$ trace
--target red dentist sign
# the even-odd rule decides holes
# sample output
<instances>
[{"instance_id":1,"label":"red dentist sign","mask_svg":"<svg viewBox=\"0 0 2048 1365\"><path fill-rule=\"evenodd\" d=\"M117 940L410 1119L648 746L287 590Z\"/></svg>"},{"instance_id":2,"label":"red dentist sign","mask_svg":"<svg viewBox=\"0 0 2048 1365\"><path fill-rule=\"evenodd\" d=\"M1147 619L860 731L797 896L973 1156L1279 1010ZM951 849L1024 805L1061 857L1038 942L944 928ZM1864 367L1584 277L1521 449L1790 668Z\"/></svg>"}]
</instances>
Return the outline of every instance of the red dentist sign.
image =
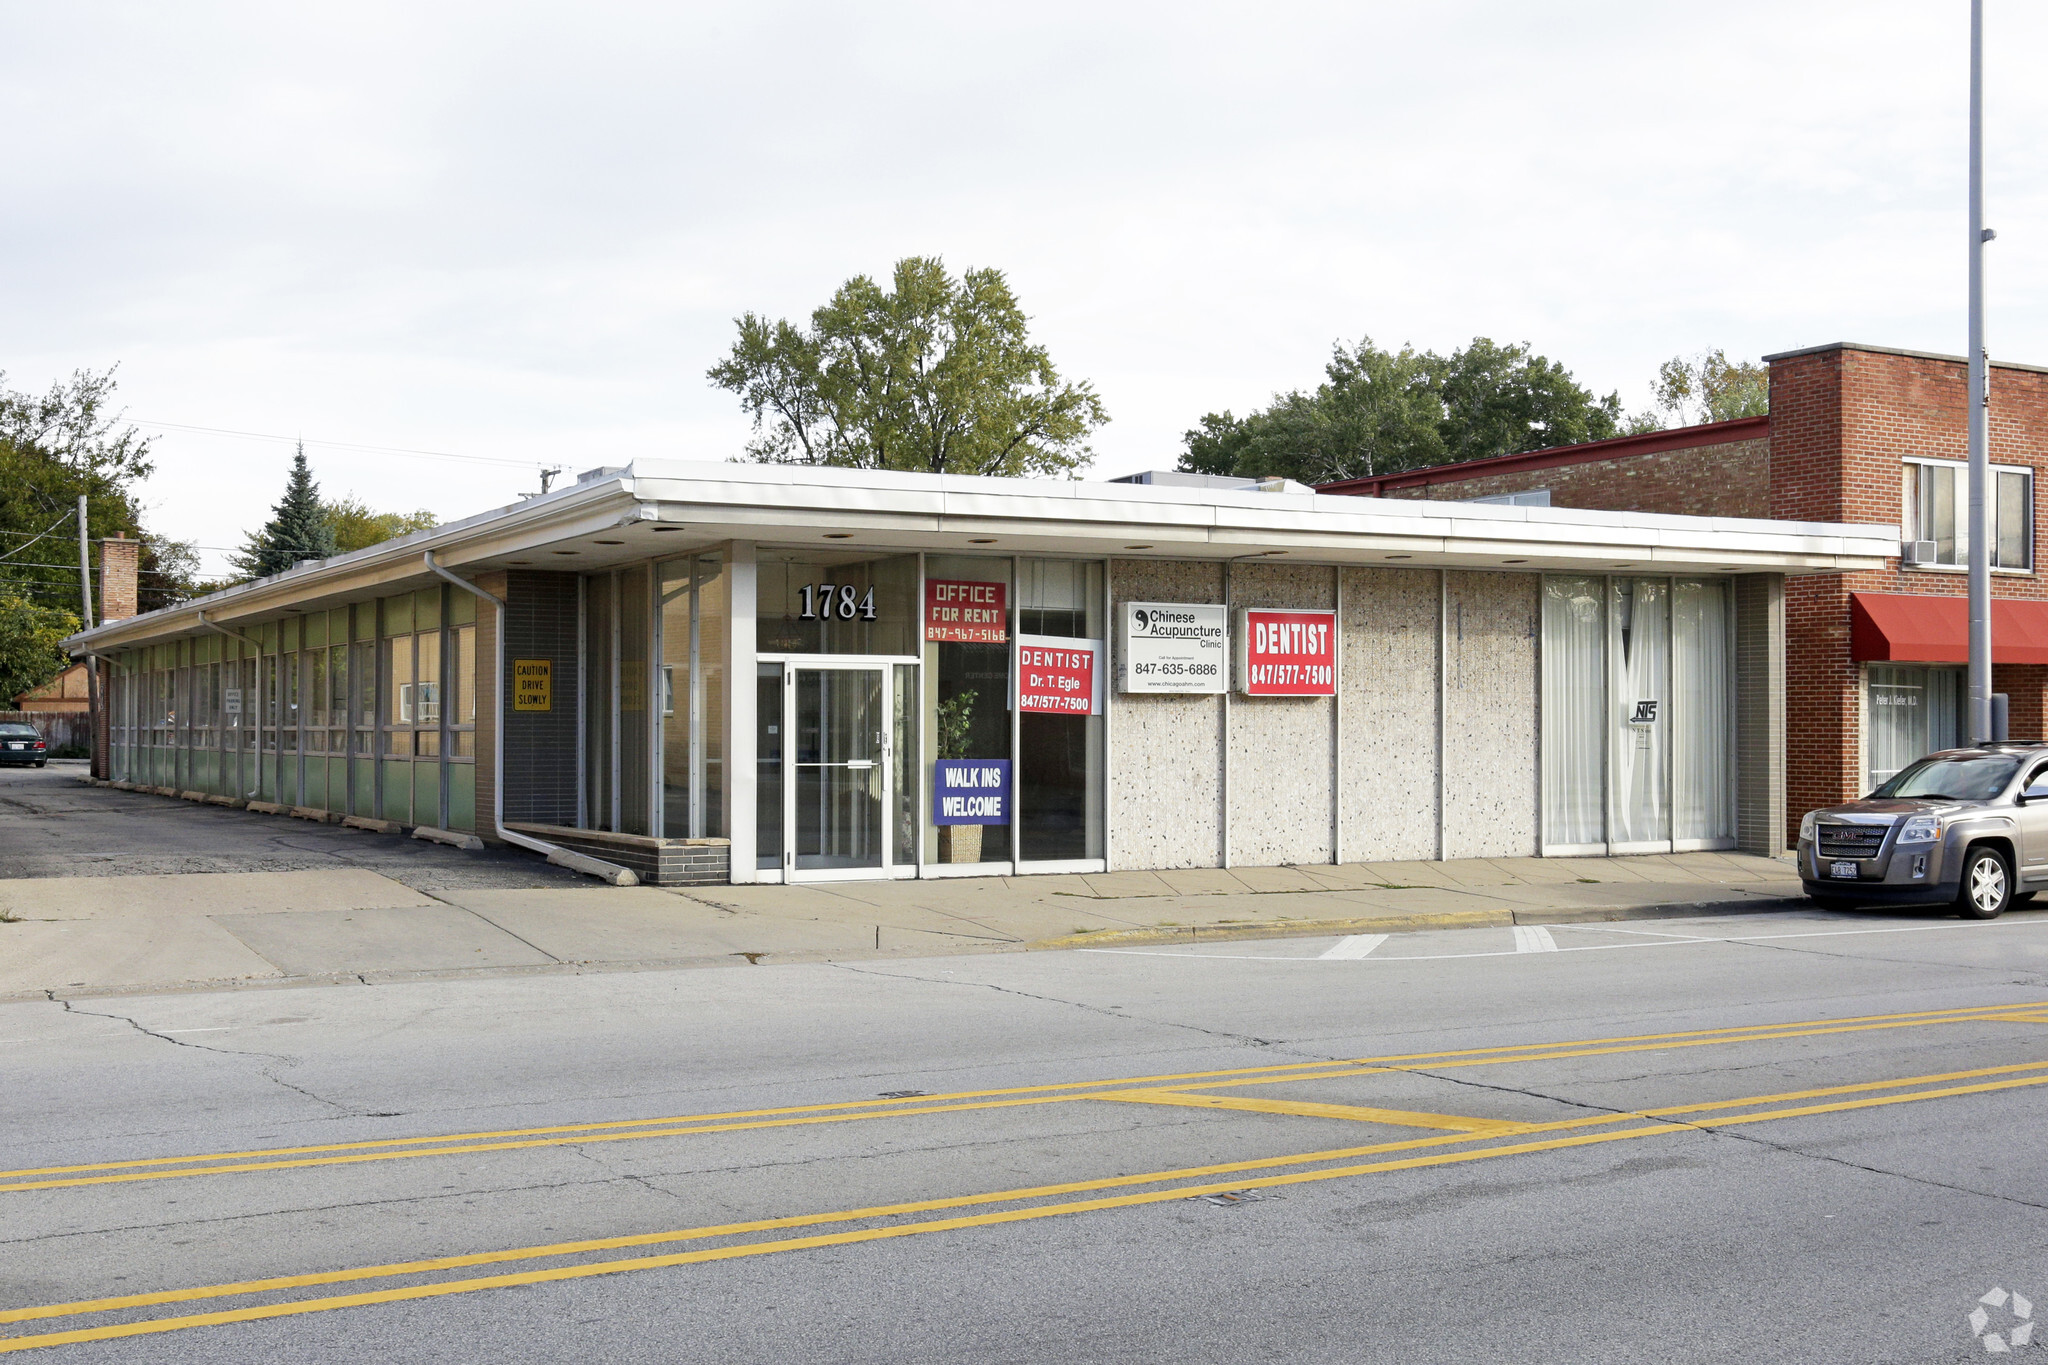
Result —
<instances>
[{"instance_id":1,"label":"red dentist sign","mask_svg":"<svg viewBox=\"0 0 2048 1365\"><path fill-rule=\"evenodd\" d=\"M1335 696L1336 687L1336 638L1334 611L1242 608L1237 611L1235 659L1238 691L1249 696Z\"/></svg>"},{"instance_id":2,"label":"red dentist sign","mask_svg":"<svg viewBox=\"0 0 2048 1365\"><path fill-rule=\"evenodd\" d=\"M1019 643L1019 709L1024 713L1049 713L1087 716L1100 713L1096 677L1097 651L1090 642L1034 641L1028 636Z\"/></svg>"}]
</instances>

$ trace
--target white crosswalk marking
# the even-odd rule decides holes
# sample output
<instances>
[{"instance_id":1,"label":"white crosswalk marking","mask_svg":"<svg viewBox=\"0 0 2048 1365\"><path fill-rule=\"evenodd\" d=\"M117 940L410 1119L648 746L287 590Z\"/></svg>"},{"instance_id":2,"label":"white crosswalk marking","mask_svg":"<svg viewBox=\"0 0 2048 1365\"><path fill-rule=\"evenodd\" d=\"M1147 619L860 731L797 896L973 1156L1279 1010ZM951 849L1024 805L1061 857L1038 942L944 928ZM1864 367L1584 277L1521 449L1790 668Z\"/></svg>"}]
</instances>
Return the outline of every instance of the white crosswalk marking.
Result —
<instances>
[{"instance_id":1,"label":"white crosswalk marking","mask_svg":"<svg viewBox=\"0 0 2048 1365\"><path fill-rule=\"evenodd\" d=\"M1513 931L1517 953L1542 952L1558 952L1558 946L1549 930L1541 926L1514 926Z\"/></svg>"},{"instance_id":2,"label":"white crosswalk marking","mask_svg":"<svg viewBox=\"0 0 2048 1365\"><path fill-rule=\"evenodd\" d=\"M1369 934L1345 937L1319 955L1323 959L1361 959L1370 955L1388 939L1387 934Z\"/></svg>"}]
</instances>

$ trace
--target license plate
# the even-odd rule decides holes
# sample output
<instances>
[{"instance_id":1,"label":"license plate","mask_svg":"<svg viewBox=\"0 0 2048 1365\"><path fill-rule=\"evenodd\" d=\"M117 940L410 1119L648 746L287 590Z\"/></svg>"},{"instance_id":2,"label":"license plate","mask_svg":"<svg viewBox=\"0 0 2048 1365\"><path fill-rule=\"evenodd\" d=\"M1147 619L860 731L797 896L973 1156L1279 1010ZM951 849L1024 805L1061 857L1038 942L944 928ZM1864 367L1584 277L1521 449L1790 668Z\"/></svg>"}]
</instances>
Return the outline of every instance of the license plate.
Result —
<instances>
[{"instance_id":1,"label":"license plate","mask_svg":"<svg viewBox=\"0 0 2048 1365\"><path fill-rule=\"evenodd\" d=\"M1837 861L1830 863L1829 873L1832 878L1855 879L1859 874L1858 864L1850 861Z\"/></svg>"}]
</instances>

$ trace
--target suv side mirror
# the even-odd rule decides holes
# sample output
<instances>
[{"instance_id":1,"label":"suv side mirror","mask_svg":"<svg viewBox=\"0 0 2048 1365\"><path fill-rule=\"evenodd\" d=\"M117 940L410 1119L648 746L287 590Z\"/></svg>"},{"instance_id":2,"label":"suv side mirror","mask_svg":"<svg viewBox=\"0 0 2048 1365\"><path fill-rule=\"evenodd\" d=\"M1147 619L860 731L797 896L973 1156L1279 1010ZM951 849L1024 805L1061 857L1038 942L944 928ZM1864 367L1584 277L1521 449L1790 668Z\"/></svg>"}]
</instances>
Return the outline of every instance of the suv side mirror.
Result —
<instances>
[{"instance_id":1,"label":"suv side mirror","mask_svg":"<svg viewBox=\"0 0 2048 1365\"><path fill-rule=\"evenodd\" d=\"M2032 802L2048 800L2048 782L2037 782L2021 792L2017 799L2016 804L2024 805Z\"/></svg>"}]
</instances>

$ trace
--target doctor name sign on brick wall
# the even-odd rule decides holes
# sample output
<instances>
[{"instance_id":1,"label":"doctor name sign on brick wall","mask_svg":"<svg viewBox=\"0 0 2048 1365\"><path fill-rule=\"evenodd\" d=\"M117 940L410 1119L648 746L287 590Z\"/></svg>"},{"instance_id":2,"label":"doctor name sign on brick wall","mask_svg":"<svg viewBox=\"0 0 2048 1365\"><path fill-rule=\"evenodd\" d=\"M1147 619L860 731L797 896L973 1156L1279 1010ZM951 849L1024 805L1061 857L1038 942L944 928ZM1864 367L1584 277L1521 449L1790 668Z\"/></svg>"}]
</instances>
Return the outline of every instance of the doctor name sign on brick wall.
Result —
<instances>
[{"instance_id":1,"label":"doctor name sign on brick wall","mask_svg":"<svg viewBox=\"0 0 2048 1365\"><path fill-rule=\"evenodd\" d=\"M1336 687L1336 623L1333 611L1242 608L1237 611L1235 653L1237 691L1249 696L1335 696Z\"/></svg>"}]
</instances>

